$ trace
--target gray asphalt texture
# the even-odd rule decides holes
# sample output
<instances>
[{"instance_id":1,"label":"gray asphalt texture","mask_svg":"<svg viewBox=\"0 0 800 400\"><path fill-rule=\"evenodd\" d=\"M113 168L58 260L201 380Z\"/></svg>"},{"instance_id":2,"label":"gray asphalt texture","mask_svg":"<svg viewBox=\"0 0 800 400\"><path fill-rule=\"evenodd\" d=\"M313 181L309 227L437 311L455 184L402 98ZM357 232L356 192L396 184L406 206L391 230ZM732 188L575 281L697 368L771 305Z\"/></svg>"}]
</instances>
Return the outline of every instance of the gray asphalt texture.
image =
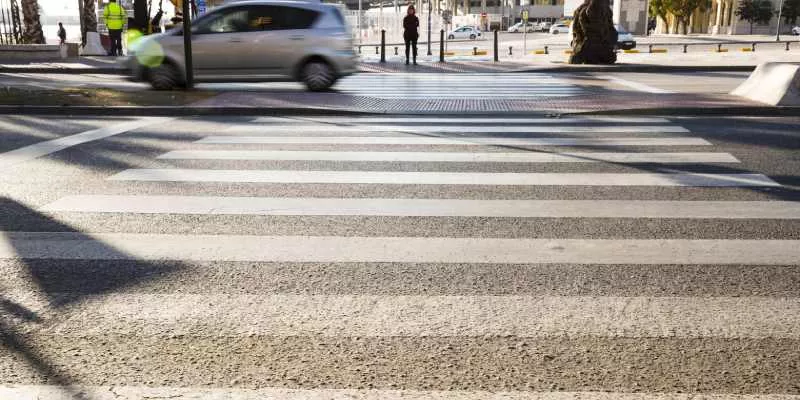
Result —
<instances>
[{"instance_id":1,"label":"gray asphalt texture","mask_svg":"<svg viewBox=\"0 0 800 400\"><path fill-rule=\"evenodd\" d=\"M694 265L498 264L306 263L0 259L0 386L19 384L329 388L452 390L592 391L672 393L800 394L800 340L783 338L569 337L528 338L509 336L463 337L364 337L171 335L167 330L156 336L117 333L56 335L46 329L48 317L114 293L137 294L293 295L482 296L508 295L626 297L800 297L800 260L794 265ZM492 152L562 151L727 152L742 161L738 164L617 165L605 163L397 163L156 160L166 151L209 148L192 142L210 135L225 135L230 123L247 123L254 118L197 118L178 119L70 148L30 161L5 167L0 179L0 231L55 232L65 231L192 234L627 239L800 239L800 219L774 220L619 218L522 218L208 215L42 212L37 209L64 196L85 194L430 198L486 199L771 200L800 201L800 118L675 118L671 121L692 131L684 134L634 133L603 137L701 137L713 146L649 148L583 148L468 146L385 146L213 145L215 149L281 149ZM648 172L761 173L782 184L781 188L614 187L540 187L120 182L105 179L127 168L188 168L488 172ZM0 116L0 153L47 140L121 122L114 118L57 118ZM566 137L592 134L562 134Z\"/></svg>"}]
</instances>

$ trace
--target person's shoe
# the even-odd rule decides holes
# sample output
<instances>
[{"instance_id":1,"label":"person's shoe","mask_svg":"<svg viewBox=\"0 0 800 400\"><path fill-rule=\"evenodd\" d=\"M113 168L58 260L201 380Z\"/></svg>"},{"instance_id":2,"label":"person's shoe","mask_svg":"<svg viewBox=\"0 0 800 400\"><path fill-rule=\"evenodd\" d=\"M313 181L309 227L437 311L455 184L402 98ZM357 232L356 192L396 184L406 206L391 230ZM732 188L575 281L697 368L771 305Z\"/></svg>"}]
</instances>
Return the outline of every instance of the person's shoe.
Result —
<instances>
[{"instance_id":1,"label":"person's shoe","mask_svg":"<svg viewBox=\"0 0 800 400\"><path fill-rule=\"evenodd\" d=\"M407 65L409 65L409 60L407 59L405 63Z\"/></svg>"},{"instance_id":2,"label":"person's shoe","mask_svg":"<svg viewBox=\"0 0 800 400\"><path fill-rule=\"evenodd\" d=\"M415 58L413 61L414 66L415 65L417 65L417 62Z\"/></svg>"}]
</instances>

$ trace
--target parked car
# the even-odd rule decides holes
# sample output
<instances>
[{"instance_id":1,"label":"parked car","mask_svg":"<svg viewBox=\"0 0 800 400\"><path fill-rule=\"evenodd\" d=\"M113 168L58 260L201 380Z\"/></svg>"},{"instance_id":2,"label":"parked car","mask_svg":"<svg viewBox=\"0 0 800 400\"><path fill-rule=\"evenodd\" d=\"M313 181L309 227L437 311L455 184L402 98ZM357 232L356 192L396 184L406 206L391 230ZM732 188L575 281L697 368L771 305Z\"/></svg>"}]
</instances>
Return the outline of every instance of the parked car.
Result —
<instances>
[{"instance_id":1,"label":"parked car","mask_svg":"<svg viewBox=\"0 0 800 400\"><path fill-rule=\"evenodd\" d=\"M614 26L618 33L617 38L617 47L624 50L630 50L636 48L636 43L633 35L620 25L614 25Z\"/></svg>"},{"instance_id":2,"label":"parked car","mask_svg":"<svg viewBox=\"0 0 800 400\"><path fill-rule=\"evenodd\" d=\"M511 33L519 33L523 32L524 27L523 29L524 24L523 22L519 22L509 27L508 32ZM527 32L529 33L534 32L536 28L536 24L531 23L527 23Z\"/></svg>"},{"instance_id":3,"label":"parked car","mask_svg":"<svg viewBox=\"0 0 800 400\"><path fill-rule=\"evenodd\" d=\"M552 23L550 22L540 22L537 27L537 30L543 32L548 32L552 26Z\"/></svg>"},{"instance_id":4,"label":"parked car","mask_svg":"<svg viewBox=\"0 0 800 400\"><path fill-rule=\"evenodd\" d=\"M469 39L474 40L481 36L481 31L475 27L469 26L463 26L449 32L447 37L450 39Z\"/></svg>"},{"instance_id":5,"label":"parked car","mask_svg":"<svg viewBox=\"0 0 800 400\"><path fill-rule=\"evenodd\" d=\"M550 33L553 34L566 33L570 32L570 28L568 25L561 23L556 23L551 26L549 30Z\"/></svg>"},{"instance_id":6,"label":"parked car","mask_svg":"<svg viewBox=\"0 0 800 400\"><path fill-rule=\"evenodd\" d=\"M295 80L303 82L310 91L328 90L339 78L356 72L358 59L353 49L353 41L342 14L337 6L323 3L273 0L251 0L231 3L214 9L193 22L192 35L192 49L195 80L199 82L220 81L276 81ZM185 71L182 28L178 27L161 34L148 36L132 44L125 61L135 80L148 81L155 89L166 90L181 86L186 82Z\"/></svg>"},{"instance_id":7,"label":"parked car","mask_svg":"<svg viewBox=\"0 0 800 400\"><path fill-rule=\"evenodd\" d=\"M791 32L792 32L793 35L800 35L800 26L796 26L794 27L793 27Z\"/></svg>"}]
</instances>

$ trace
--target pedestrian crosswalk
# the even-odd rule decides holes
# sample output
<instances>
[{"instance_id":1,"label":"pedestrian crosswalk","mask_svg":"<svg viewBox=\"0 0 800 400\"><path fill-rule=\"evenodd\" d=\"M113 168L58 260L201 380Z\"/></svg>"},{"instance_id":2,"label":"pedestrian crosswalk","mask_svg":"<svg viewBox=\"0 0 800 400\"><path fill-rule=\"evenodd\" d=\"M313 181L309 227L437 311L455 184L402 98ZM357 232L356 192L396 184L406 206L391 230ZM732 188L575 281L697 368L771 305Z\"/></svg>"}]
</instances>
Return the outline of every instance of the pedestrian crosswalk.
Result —
<instances>
[{"instance_id":1,"label":"pedestrian crosswalk","mask_svg":"<svg viewBox=\"0 0 800 400\"><path fill-rule=\"evenodd\" d=\"M100 230L2 232L0 260L27 260L36 278L55 273L59 279L49 296L72 303L59 309L24 287L6 293L44 318L24 331L69 354L53 361L67 369L90 363L106 367L101 376L73 373L99 399L109 391L122 398L363 399L522 399L661 400L665 399L798 400L796 358L800 349L800 299L790 288L799 280L800 242L796 234L736 235L736 229L764 220L792 227L800 218L800 202L766 198L744 199L743 193L781 189L781 180L750 169L740 155L663 118L563 118L378 117L258 118L228 123L226 128L187 136L147 160L103 176L105 189L71 193L43 204L38 210L67 225L93 226L93 219L113 221ZM33 372L0 389L0 398L61 398ZM79 294L61 292L72 279L65 270L82 277L114 276L94 291L71 286ZM385 226L413 226L418 235L386 234ZM595 225L598 235L586 237L578 227ZM555 235L527 228L552 225ZM325 235L329 225L341 225L340 234ZM19 358L3 359L28 372ZM714 286L699 293L698 282ZM437 226L453 227L445 236Z\"/></svg>"},{"instance_id":2,"label":"pedestrian crosswalk","mask_svg":"<svg viewBox=\"0 0 800 400\"><path fill-rule=\"evenodd\" d=\"M586 91L565 81L546 74L471 73L449 74L424 73L414 74L384 74L372 73L352 76L342 80L336 86L337 90L348 94L387 99L445 100L456 99L490 98L507 99L525 99L547 97L565 97L577 95Z\"/></svg>"}]
</instances>

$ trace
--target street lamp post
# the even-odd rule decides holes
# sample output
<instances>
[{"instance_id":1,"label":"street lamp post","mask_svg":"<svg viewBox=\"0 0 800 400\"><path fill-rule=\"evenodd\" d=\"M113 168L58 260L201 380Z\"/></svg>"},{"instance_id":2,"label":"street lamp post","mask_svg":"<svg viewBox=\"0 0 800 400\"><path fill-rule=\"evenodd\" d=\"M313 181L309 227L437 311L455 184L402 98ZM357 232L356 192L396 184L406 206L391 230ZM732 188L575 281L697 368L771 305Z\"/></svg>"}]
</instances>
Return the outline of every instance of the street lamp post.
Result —
<instances>
[{"instance_id":1,"label":"street lamp post","mask_svg":"<svg viewBox=\"0 0 800 400\"><path fill-rule=\"evenodd\" d=\"M427 55L430 56L432 55L431 46L431 32L432 10L432 0L428 0L428 12L427 35Z\"/></svg>"},{"instance_id":2,"label":"street lamp post","mask_svg":"<svg viewBox=\"0 0 800 400\"><path fill-rule=\"evenodd\" d=\"M776 41L780 41L780 37L781 21L782 16L783 0L781 0L780 3L778 10L778 19L776 35Z\"/></svg>"}]
</instances>

